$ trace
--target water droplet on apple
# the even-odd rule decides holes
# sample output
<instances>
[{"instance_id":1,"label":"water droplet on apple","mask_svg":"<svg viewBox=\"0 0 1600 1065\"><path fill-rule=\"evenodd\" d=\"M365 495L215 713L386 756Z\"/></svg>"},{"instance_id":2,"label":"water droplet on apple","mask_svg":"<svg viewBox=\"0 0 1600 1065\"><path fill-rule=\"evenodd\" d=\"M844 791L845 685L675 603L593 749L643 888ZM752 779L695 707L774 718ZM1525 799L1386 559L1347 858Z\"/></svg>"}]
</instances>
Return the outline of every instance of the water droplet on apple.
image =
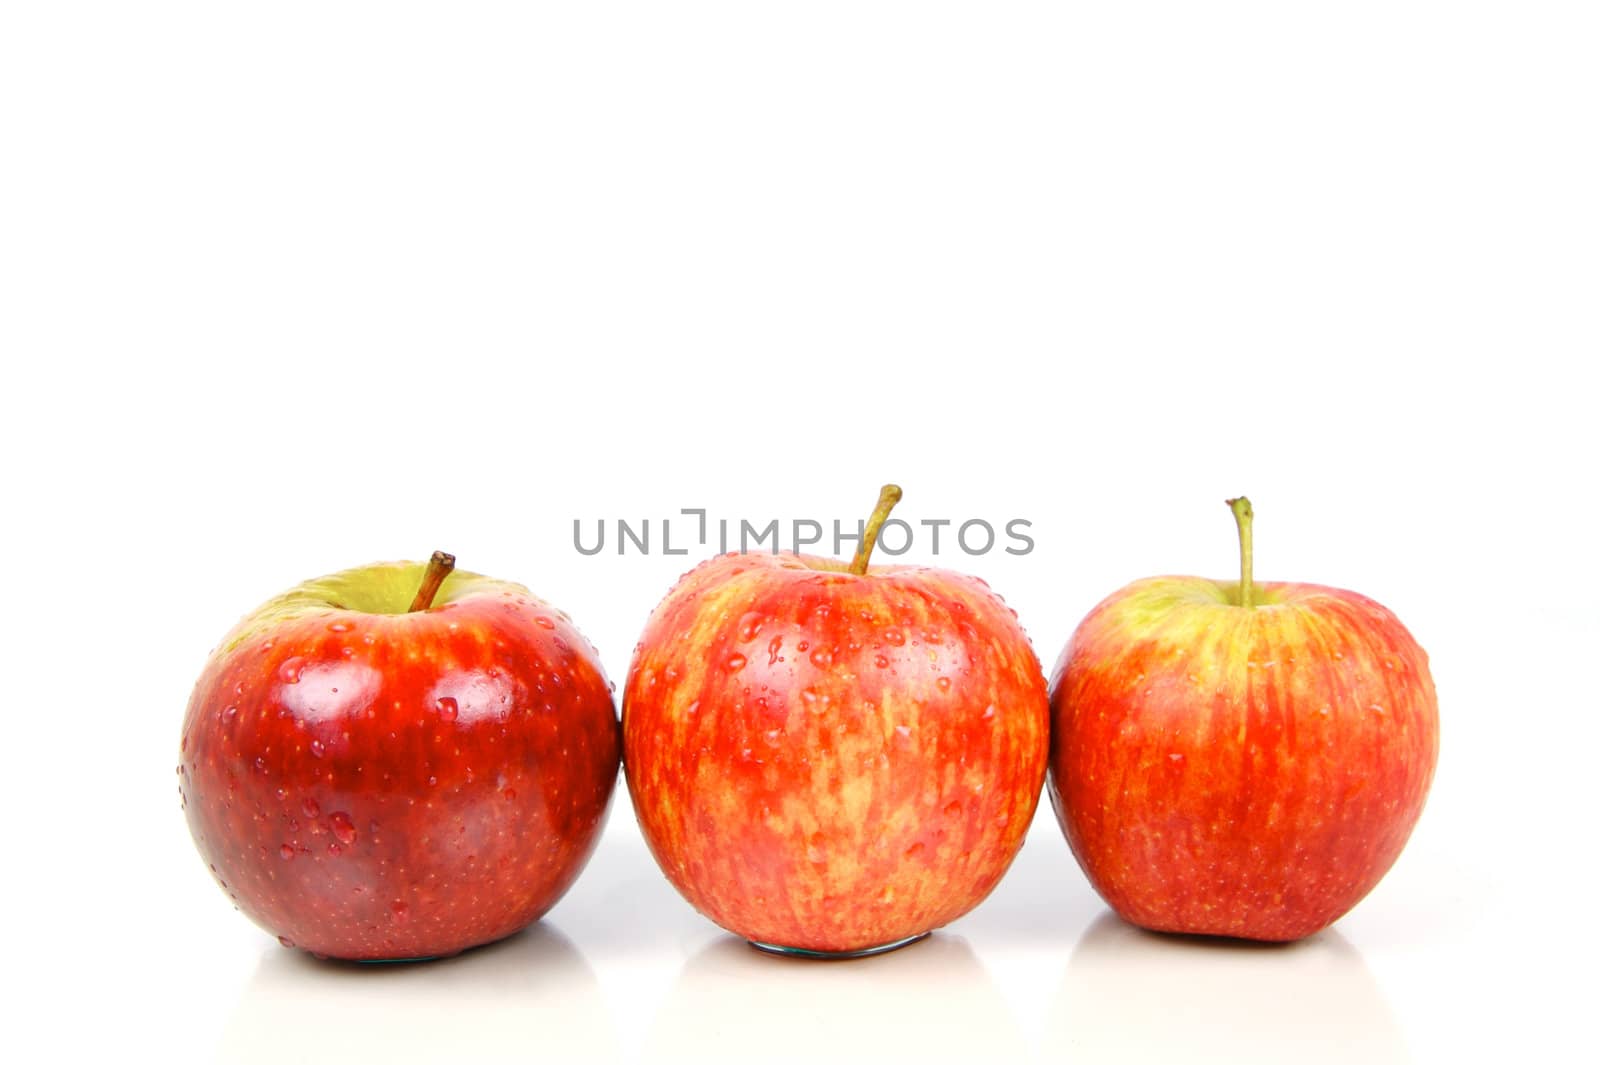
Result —
<instances>
[{"instance_id":1,"label":"water droplet on apple","mask_svg":"<svg viewBox=\"0 0 1600 1065\"><path fill-rule=\"evenodd\" d=\"M880 669L888 667L890 663L888 658L885 656L880 654L875 657L874 662L875 666Z\"/></svg>"},{"instance_id":2,"label":"water droplet on apple","mask_svg":"<svg viewBox=\"0 0 1600 1065\"><path fill-rule=\"evenodd\" d=\"M503 789L501 793L502 797L508 801L515 801L518 793L514 787L508 787Z\"/></svg>"},{"instance_id":3,"label":"water droplet on apple","mask_svg":"<svg viewBox=\"0 0 1600 1065\"><path fill-rule=\"evenodd\" d=\"M343 633L352 631L354 627L353 623L347 620L341 619L330 622L327 626L328 631L336 633Z\"/></svg>"},{"instance_id":4,"label":"water droplet on apple","mask_svg":"<svg viewBox=\"0 0 1600 1065\"><path fill-rule=\"evenodd\" d=\"M328 826L330 831L340 843L347 845L354 843L357 833L352 820L348 814L343 812L334 812L328 816Z\"/></svg>"},{"instance_id":5,"label":"water droplet on apple","mask_svg":"<svg viewBox=\"0 0 1600 1065\"><path fill-rule=\"evenodd\" d=\"M319 758L323 757L325 750L324 744L319 740L314 739L310 742L309 747L310 751L314 756Z\"/></svg>"},{"instance_id":6,"label":"water droplet on apple","mask_svg":"<svg viewBox=\"0 0 1600 1065\"><path fill-rule=\"evenodd\" d=\"M885 641L894 646L903 646L905 642L904 634L898 628L891 628L884 631L883 637Z\"/></svg>"},{"instance_id":7,"label":"water droplet on apple","mask_svg":"<svg viewBox=\"0 0 1600 1065\"><path fill-rule=\"evenodd\" d=\"M295 944L287 937L280 934L277 939L281 946L288 948L294 948Z\"/></svg>"},{"instance_id":8,"label":"water droplet on apple","mask_svg":"<svg viewBox=\"0 0 1600 1065\"><path fill-rule=\"evenodd\" d=\"M754 639L760 632L765 620L761 614L752 612L743 616L738 631L738 637L741 642L748 642Z\"/></svg>"},{"instance_id":9,"label":"water droplet on apple","mask_svg":"<svg viewBox=\"0 0 1600 1065\"><path fill-rule=\"evenodd\" d=\"M450 696L442 696L436 700L436 706L440 719L447 722L455 721L458 717L459 709L457 700Z\"/></svg>"},{"instance_id":10,"label":"water droplet on apple","mask_svg":"<svg viewBox=\"0 0 1600 1065\"><path fill-rule=\"evenodd\" d=\"M770 746L777 747L782 739L782 730L778 728L768 729L764 734L764 740Z\"/></svg>"},{"instance_id":11,"label":"water droplet on apple","mask_svg":"<svg viewBox=\"0 0 1600 1065\"><path fill-rule=\"evenodd\" d=\"M936 680L936 685L941 692L948 692L951 687L951 681L949 677L945 676L941 676Z\"/></svg>"},{"instance_id":12,"label":"water droplet on apple","mask_svg":"<svg viewBox=\"0 0 1600 1065\"><path fill-rule=\"evenodd\" d=\"M302 805L302 811L307 818L317 818L320 814L320 807L314 798L306 798Z\"/></svg>"},{"instance_id":13,"label":"water droplet on apple","mask_svg":"<svg viewBox=\"0 0 1600 1065\"><path fill-rule=\"evenodd\" d=\"M807 711L817 713L826 712L831 700L829 695L812 687L807 687L801 691L801 697Z\"/></svg>"},{"instance_id":14,"label":"water droplet on apple","mask_svg":"<svg viewBox=\"0 0 1600 1065\"><path fill-rule=\"evenodd\" d=\"M279 669L280 678L287 684L297 684L300 680L306 663L303 658L297 656L286 659L281 665Z\"/></svg>"},{"instance_id":15,"label":"water droplet on apple","mask_svg":"<svg viewBox=\"0 0 1600 1065\"><path fill-rule=\"evenodd\" d=\"M264 756L257 756L254 760L253 764L256 771L265 774L267 771L267 765Z\"/></svg>"},{"instance_id":16,"label":"water droplet on apple","mask_svg":"<svg viewBox=\"0 0 1600 1065\"><path fill-rule=\"evenodd\" d=\"M779 659L779 654L782 644L782 636L776 636L768 643L769 659L769 666L774 665Z\"/></svg>"},{"instance_id":17,"label":"water droplet on apple","mask_svg":"<svg viewBox=\"0 0 1600 1065\"><path fill-rule=\"evenodd\" d=\"M909 748L911 741L912 731L910 727L904 724L895 726L894 732L896 746L902 749Z\"/></svg>"},{"instance_id":18,"label":"water droplet on apple","mask_svg":"<svg viewBox=\"0 0 1600 1065\"><path fill-rule=\"evenodd\" d=\"M279 851L280 857L284 860L292 860L294 856L295 852L294 848L289 843L285 843L280 846Z\"/></svg>"},{"instance_id":19,"label":"water droplet on apple","mask_svg":"<svg viewBox=\"0 0 1600 1065\"><path fill-rule=\"evenodd\" d=\"M238 716L238 710L237 706L230 705L225 707L222 713L223 720L231 722Z\"/></svg>"},{"instance_id":20,"label":"water droplet on apple","mask_svg":"<svg viewBox=\"0 0 1600 1065\"><path fill-rule=\"evenodd\" d=\"M728 658L723 665L728 673L736 673L744 668L747 663L747 660L744 655L736 653Z\"/></svg>"},{"instance_id":21,"label":"water droplet on apple","mask_svg":"<svg viewBox=\"0 0 1600 1065\"><path fill-rule=\"evenodd\" d=\"M408 919L409 911L407 904L402 901L397 900L392 903L390 907L396 921L403 922Z\"/></svg>"},{"instance_id":22,"label":"water droplet on apple","mask_svg":"<svg viewBox=\"0 0 1600 1065\"><path fill-rule=\"evenodd\" d=\"M826 669L832 664L833 656L827 648L819 647L810 654L810 660L815 667L821 669Z\"/></svg>"}]
</instances>

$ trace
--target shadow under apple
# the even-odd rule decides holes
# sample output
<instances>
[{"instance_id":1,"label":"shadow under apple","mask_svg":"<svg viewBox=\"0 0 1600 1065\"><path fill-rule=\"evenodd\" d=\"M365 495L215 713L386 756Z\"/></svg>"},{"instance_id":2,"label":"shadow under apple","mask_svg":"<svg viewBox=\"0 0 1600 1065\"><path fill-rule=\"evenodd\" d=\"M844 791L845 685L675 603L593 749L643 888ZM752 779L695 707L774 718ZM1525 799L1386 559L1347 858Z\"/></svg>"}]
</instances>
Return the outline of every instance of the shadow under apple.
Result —
<instances>
[{"instance_id":1,"label":"shadow under apple","mask_svg":"<svg viewBox=\"0 0 1600 1065\"><path fill-rule=\"evenodd\" d=\"M573 1061L616 1061L619 1051L597 980L581 953L552 925L542 922L504 940L437 961L369 964L319 960L300 950L272 948L265 954L225 1028L218 1057L222 1061L263 1063L383 1061L387 1063L494 1060L510 1057Z\"/></svg>"},{"instance_id":2,"label":"shadow under apple","mask_svg":"<svg viewBox=\"0 0 1600 1065\"><path fill-rule=\"evenodd\" d=\"M1297 1065L1358 1062L1368 1065L1409 1060L1401 1032L1380 989L1357 950L1334 929L1294 944L1269 944L1145 932L1106 912L1085 931L1072 953L1046 1028L1046 1044L1091 1061L1182 1061L1191 1065L1211 1063L1293 1062Z\"/></svg>"},{"instance_id":3,"label":"shadow under apple","mask_svg":"<svg viewBox=\"0 0 1600 1065\"><path fill-rule=\"evenodd\" d=\"M687 960L649 1032L646 1057L650 1060L692 1060L700 1062L949 1061L1020 1060L1027 1054L1014 1018L969 945L960 937L937 932L925 940L883 955L850 960L797 959L765 954L732 935L716 939Z\"/></svg>"}]
</instances>

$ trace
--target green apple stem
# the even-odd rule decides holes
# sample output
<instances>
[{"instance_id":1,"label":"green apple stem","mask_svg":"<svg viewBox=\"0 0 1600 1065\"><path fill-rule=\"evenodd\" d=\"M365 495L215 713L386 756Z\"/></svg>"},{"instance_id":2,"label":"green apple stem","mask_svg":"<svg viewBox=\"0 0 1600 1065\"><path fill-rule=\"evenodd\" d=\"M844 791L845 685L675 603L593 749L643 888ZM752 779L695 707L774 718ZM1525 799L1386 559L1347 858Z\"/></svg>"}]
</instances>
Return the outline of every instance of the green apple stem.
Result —
<instances>
[{"instance_id":1,"label":"green apple stem","mask_svg":"<svg viewBox=\"0 0 1600 1065\"><path fill-rule=\"evenodd\" d=\"M1252 505L1246 497L1241 496L1227 501L1236 520L1240 545L1240 560L1239 605L1246 608L1255 607L1255 589L1253 583L1253 541L1252 537L1253 511Z\"/></svg>"},{"instance_id":2,"label":"green apple stem","mask_svg":"<svg viewBox=\"0 0 1600 1065\"><path fill-rule=\"evenodd\" d=\"M902 490L898 485L887 484L882 487L877 503L867 522L860 542L848 570L854 575L866 575L871 554L875 547L881 528L887 519L891 510L902 499Z\"/></svg>"},{"instance_id":3,"label":"green apple stem","mask_svg":"<svg viewBox=\"0 0 1600 1065\"><path fill-rule=\"evenodd\" d=\"M407 612L417 612L429 609L445 578L452 572L456 561L455 556L441 551L435 551L427 566L420 586Z\"/></svg>"}]
</instances>

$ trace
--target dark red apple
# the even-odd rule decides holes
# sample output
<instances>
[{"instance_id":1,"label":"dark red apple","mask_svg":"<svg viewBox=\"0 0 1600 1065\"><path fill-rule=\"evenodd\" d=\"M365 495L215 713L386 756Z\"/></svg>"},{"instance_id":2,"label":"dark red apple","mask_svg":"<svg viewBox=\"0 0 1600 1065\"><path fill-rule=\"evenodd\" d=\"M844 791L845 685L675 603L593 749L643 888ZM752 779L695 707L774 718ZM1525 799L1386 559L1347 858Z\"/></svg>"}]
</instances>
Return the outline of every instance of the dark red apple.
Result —
<instances>
[{"instance_id":1,"label":"dark red apple","mask_svg":"<svg viewBox=\"0 0 1600 1065\"><path fill-rule=\"evenodd\" d=\"M717 924L766 948L795 953L856 955L901 945L970 911L994 888L1018 851L1038 802L1047 755L1047 695L1041 668L1013 612L977 578L916 566L867 566L877 532L900 491L888 485L852 563L799 555L722 555L689 572L657 607L635 652L624 693L624 761L630 792L645 839L668 878L693 905Z\"/></svg>"},{"instance_id":2,"label":"dark red apple","mask_svg":"<svg viewBox=\"0 0 1600 1065\"><path fill-rule=\"evenodd\" d=\"M1284 941L1305 937L1334 922L1368 893L1395 862L1419 817L1437 760L1439 736L1436 696L1426 654L1392 612L1356 592L1308 584L1253 582L1251 571L1251 507L1243 498L1232 501L1241 534L1242 580L1222 582L1190 577L1159 577L1135 582L1102 601L1079 626L1059 660L1052 682L1051 800L1071 848L1097 891L1126 920L1152 930Z\"/></svg>"},{"instance_id":3,"label":"dark red apple","mask_svg":"<svg viewBox=\"0 0 1600 1065\"><path fill-rule=\"evenodd\" d=\"M437 553L432 563L380 563L307 582L264 605L238 625L212 655L190 699L181 742L180 789L194 840L209 869L241 911L286 943L323 955L349 959L396 959L447 955L509 935L541 917L577 877L597 839L617 776L620 736L611 691L594 652L565 615L514 584L452 570L454 558Z\"/></svg>"}]
</instances>

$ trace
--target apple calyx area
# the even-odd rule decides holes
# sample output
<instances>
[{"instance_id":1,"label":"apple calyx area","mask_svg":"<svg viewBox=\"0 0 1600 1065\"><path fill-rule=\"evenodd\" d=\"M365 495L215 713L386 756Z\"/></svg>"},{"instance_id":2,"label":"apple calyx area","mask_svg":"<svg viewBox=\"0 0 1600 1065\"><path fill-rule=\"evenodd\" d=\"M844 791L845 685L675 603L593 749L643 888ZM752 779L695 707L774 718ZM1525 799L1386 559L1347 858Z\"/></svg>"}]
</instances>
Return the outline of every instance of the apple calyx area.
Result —
<instances>
[{"instance_id":1,"label":"apple calyx area","mask_svg":"<svg viewBox=\"0 0 1600 1065\"><path fill-rule=\"evenodd\" d=\"M456 559L454 555L441 551L434 551L425 571L419 588L408 609L408 614L428 610L447 576L454 570Z\"/></svg>"},{"instance_id":2,"label":"apple calyx area","mask_svg":"<svg viewBox=\"0 0 1600 1065\"><path fill-rule=\"evenodd\" d=\"M1226 501L1234 516L1237 525L1240 547L1240 579L1238 589L1238 605L1245 608L1252 608L1256 605L1255 590L1253 579L1253 508L1247 497L1241 496Z\"/></svg>"},{"instance_id":3,"label":"apple calyx area","mask_svg":"<svg viewBox=\"0 0 1600 1065\"><path fill-rule=\"evenodd\" d=\"M896 484L885 484L881 489L877 502L865 526L860 542L849 566L849 573L862 577L867 573L871 554L874 549L882 527L893 508L903 497L902 489Z\"/></svg>"}]
</instances>

